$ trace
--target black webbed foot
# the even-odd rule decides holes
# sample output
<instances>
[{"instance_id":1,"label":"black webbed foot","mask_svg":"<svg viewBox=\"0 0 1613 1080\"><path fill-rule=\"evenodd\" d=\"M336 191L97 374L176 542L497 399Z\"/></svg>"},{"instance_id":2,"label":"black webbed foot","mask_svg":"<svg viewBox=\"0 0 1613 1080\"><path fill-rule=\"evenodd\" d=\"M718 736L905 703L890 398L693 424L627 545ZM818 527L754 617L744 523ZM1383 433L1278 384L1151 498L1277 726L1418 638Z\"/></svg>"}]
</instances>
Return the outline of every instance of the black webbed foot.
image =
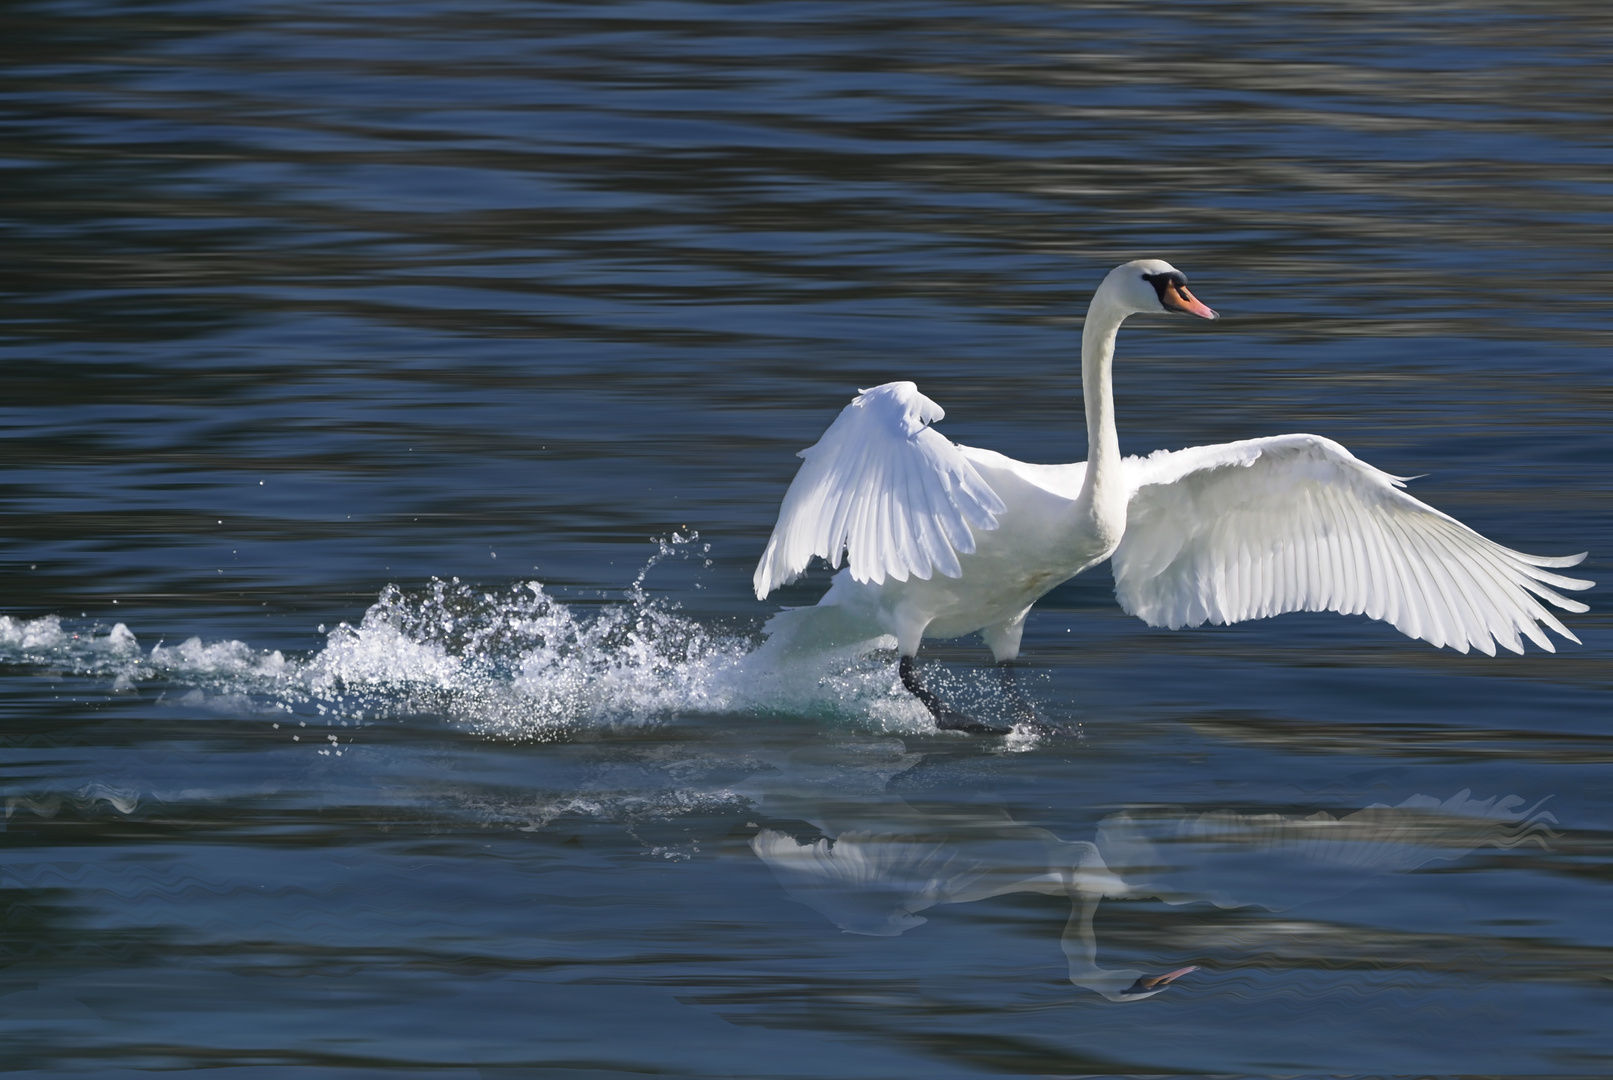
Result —
<instances>
[{"instance_id":1,"label":"black webbed foot","mask_svg":"<svg viewBox=\"0 0 1613 1080\"><path fill-rule=\"evenodd\" d=\"M899 672L903 686L927 707L939 729L962 731L974 734L1005 735L1012 733L1012 728L989 725L978 721L949 707L945 702L920 684L914 671L912 657L902 656L899 663Z\"/></svg>"}]
</instances>

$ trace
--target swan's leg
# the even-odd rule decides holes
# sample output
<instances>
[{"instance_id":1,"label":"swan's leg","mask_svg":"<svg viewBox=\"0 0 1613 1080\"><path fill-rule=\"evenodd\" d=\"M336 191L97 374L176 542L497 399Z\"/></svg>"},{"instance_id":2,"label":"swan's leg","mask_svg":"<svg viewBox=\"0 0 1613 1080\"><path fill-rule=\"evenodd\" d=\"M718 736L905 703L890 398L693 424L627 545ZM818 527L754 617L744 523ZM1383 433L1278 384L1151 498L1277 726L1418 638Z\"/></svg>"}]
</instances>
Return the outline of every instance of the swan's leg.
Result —
<instances>
[{"instance_id":1,"label":"swan's leg","mask_svg":"<svg viewBox=\"0 0 1613 1080\"><path fill-rule=\"evenodd\" d=\"M932 714L938 728L945 730L957 730L971 733L1004 735L1011 733L1012 729L992 726L978 722L966 715L953 710L935 694L923 687L918 680L913 665L913 657L903 654L899 663L899 672L903 686L921 702Z\"/></svg>"},{"instance_id":2,"label":"swan's leg","mask_svg":"<svg viewBox=\"0 0 1613 1080\"><path fill-rule=\"evenodd\" d=\"M1004 693L1013 703L1014 723L1027 726L1040 733L1048 733L1053 730L1040 716L1034 704L1024 693L1016 677L1016 665L1029 606L1009 620L983 629L979 632L996 660Z\"/></svg>"},{"instance_id":3,"label":"swan's leg","mask_svg":"<svg viewBox=\"0 0 1613 1080\"><path fill-rule=\"evenodd\" d=\"M1004 694L1011 700L1015 723L1026 726L1039 733L1049 733L1054 730L1042 717L1035 703L1025 694L1017 675L1019 666L1014 660L1004 660L996 664Z\"/></svg>"},{"instance_id":4,"label":"swan's leg","mask_svg":"<svg viewBox=\"0 0 1613 1080\"><path fill-rule=\"evenodd\" d=\"M902 655L899 664L899 673L903 686L922 703L926 706L939 723L946 709L939 698L920 684L913 667L913 657Z\"/></svg>"},{"instance_id":5,"label":"swan's leg","mask_svg":"<svg viewBox=\"0 0 1613 1080\"><path fill-rule=\"evenodd\" d=\"M1019 653L1024 627L1030 608L1029 606L1005 622L984 628L980 632L982 639L992 652L994 660L1000 663L1006 663L1016 659Z\"/></svg>"}]
</instances>

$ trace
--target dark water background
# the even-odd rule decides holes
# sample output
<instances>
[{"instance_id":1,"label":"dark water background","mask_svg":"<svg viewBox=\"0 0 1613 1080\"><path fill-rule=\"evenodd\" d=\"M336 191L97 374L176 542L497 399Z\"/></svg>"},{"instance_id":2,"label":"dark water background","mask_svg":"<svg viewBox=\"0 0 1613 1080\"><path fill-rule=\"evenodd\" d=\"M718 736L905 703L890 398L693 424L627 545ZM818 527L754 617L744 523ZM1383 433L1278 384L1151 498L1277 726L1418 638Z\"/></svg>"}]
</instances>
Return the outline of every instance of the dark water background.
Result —
<instances>
[{"instance_id":1,"label":"dark water background","mask_svg":"<svg viewBox=\"0 0 1613 1080\"><path fill-rule=\"evenodd\" d=\"M3 847L0 1058L10 1070L108 1075L206 1066L216 1075L685 1076L878 1077L1164 1073L1606 1073L1613 1064L1613 719L1606 558L1612 551L1613 13L1601 2L1062 3L270 3L18 1L0 13L0 354ZM1314 615L1170 634L1124 616L1103 570L1055 590L1028 624L1026 690L1064 735L1015 742L934 735L879 663L801 689L748 685L732 668L772 609L749 596L749 578L796 460L858 386L909 377L949 410L948 436L1036 461L1082 458L1076 353L1085 300L1108 267L1141 254L1170 258L1224 317L1217 325L1135 321L1123 332L1116 375L1122 447L1132 453L1298 430L1331 436L1500 543L1550 555L1590 549L1591 605L1557 655L1457 657L1355 618ZM1106 899L1093 922L1099 964L1151 972L1200 965L1160 997L1117 1003L1072 982L1061 947L1071 901L1030 891L933 908L899 937L846 934L752 853L759 834L915 836L977 866L1021 866L1027 836L1092 841L1105 822L1334 818L1407 801L1347 858L1317 861L1292 846L1176 844L1177 899ZM931 672L952 695L990 710L996 684L977 643L927 647ZM822 573L782 597L810 603Z\"/></svg>"}]
</instances>

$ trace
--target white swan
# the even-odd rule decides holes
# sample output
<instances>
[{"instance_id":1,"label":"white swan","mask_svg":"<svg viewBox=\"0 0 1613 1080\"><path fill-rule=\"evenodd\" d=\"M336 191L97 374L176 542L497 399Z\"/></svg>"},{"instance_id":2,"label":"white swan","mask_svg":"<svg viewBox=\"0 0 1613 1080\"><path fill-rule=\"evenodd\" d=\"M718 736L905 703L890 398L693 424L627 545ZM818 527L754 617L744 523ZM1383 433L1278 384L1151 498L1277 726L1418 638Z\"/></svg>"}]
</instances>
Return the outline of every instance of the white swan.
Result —
<instances>
[{"instance_id":1,"label":"white swan","mask_svg":"<svg viewBox=\"0 0 1613 1080\"><path fill-rule=\"evenodd\" d=\"M1167 990L1176 979L1199 969L1195 964L1157 975L1134 969L1105 969L1098 964L1093 918L1102 898L1139 895L1107 868L1094 843L1064 841L1044 829L1018 825L1005 817L982 821L997 844L935 836L936 823L925 823L914 813L915 825L930 827L914 836L847 830L835 838L803 843L783 832L763 828L750 844L792 899L817 910L845 932L873 936L896 936L928 921L917 913L941 904L963 904L1023 891L1070 898L1072 909L1062 941L1072 983L1118 1003L1145 1000ZM1042 858L1023 858L1025 844L1041 849ZM1002 858L997 849L1009 846L1022 858Z\"/></svg>"},{"instance_id":2,"label":"white swan","mask_svg":"<svg viewBox=\"0 0 1613 1080\"><path fill-rule=\"evenodd\" d=\"M1542 626L1579 641L1539 600L1576 613L1588 608L1554 590L1588 588L1592 583L1543 570L1577 565L1585 554L1556 558L1527 555L1498 545L1400 490L1405 482L1358 460L1341 445L1317 435L1291 434L1122 459L1114 419L1111 366L1117 329L1130 314L1180 312L1211 320L1218 316L1188 292L1185 276L1163 260L1137 260L1111 270L1092 298L1082 335L1082 375L1089 449L1087 463L1038 466L951 442L929 427L945 414L910 382L891 382L860 393L810 449L788 492L753 581L759 599L797 578L815 555L842 569L817 607L781 611L768 623L769 650L782 653L848 646L894 636L903 682L946 727L974 727L918 685L911 663L924 637L949 638L979 631L999 663L1017 657L1026 613L1052 587L1110 558L1120 605L1154 627L1225 624L1300 610L1365 614L1438 646L1523 652L1522 637L1554 652Z\"/></svg>"},{"instance_id":3,"label":"white swan","mask_svg":"<svg viewBox=\"0 0 1613 1080\"><path fill-rule=\"evenodd\" d=\"M1071 982L1117 1003L1146 1000L1198 968L1190 964L1161 974L1100 967L1094 917L1101 900L1155 898L1173 906L1206 901L1222 908L1258 907L1275 912L1339 896L1438 860L1456 860L1481 849L1547 843L1556 818L1516 796L1479 800L1467 788L1446 799L1417 794L1392 807L1378 803L1338 818L1322 810L1306 816L1191 810L1150 805L1122 809L1099 822L1094 841L1066 841L1045 829L1017 822L1000 809L976 805L920 810L897 798L827 800L815 808L808 799L785 799L777 809L812 823L826 835L804 843L783 830L760 828L749 843L791 899L818 911L845 932L872 936L898 936L925 923L927 909L1025 892L1068 897L1072 907L1062 939Z\"/></svg>"}]
</instances>

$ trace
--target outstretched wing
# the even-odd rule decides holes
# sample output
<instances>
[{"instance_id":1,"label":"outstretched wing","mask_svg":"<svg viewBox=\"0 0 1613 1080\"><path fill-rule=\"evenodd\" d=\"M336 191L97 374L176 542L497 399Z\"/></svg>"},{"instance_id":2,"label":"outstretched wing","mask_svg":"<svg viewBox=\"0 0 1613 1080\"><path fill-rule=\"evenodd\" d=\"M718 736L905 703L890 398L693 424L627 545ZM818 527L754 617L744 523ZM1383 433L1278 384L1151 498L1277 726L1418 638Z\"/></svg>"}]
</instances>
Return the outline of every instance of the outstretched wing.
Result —
<instances>
[{"instance_id":1,"label":"outstretched wing","mask_svg":"<svg viewBox=\"0 0 1613 1080\"><path fill-rule=\"evenodd\" d=\"M843 553L857 582L930 578L935 570L954 578L962 572L956 555L975 551L972 529L992 530L1005 506L957 447L927 425L943 419L944 411L905 380L862 391L842 412L814 446L800 452L804 462L783 499L778 521L753 578L758 598L796 579L816 555L839 567Z\"/></svg>"},{"instance_id":2,"label":"outstretched wing","mask_svg":"<svg viewBox=\"0 0 1613 1080\"><path fill-rule=\"evenodd\" d=\"M1176 628L1209 622L1225 624L1300 610L1328 610L1385 620L1409 636L1465 652L1471 647L1494 656L1496 643L1522 653L1521 634L1549 652L1555 649L1539 624L1579 641L1539 600L1569 611L1586 611L1586 605L1561 596L1555 589L1585 589L1593 583L1542 570L1577 565L1585 555L1551 558L1526 555L1501 546L1401 491L1405 482L1360 461L1335 442L1314 435L1294 434L1156 454L1125 460L1131 496L1125 535L1112 560L1118 600L1123 608L1151 625Z\"/></svg>"}]
</instances>

